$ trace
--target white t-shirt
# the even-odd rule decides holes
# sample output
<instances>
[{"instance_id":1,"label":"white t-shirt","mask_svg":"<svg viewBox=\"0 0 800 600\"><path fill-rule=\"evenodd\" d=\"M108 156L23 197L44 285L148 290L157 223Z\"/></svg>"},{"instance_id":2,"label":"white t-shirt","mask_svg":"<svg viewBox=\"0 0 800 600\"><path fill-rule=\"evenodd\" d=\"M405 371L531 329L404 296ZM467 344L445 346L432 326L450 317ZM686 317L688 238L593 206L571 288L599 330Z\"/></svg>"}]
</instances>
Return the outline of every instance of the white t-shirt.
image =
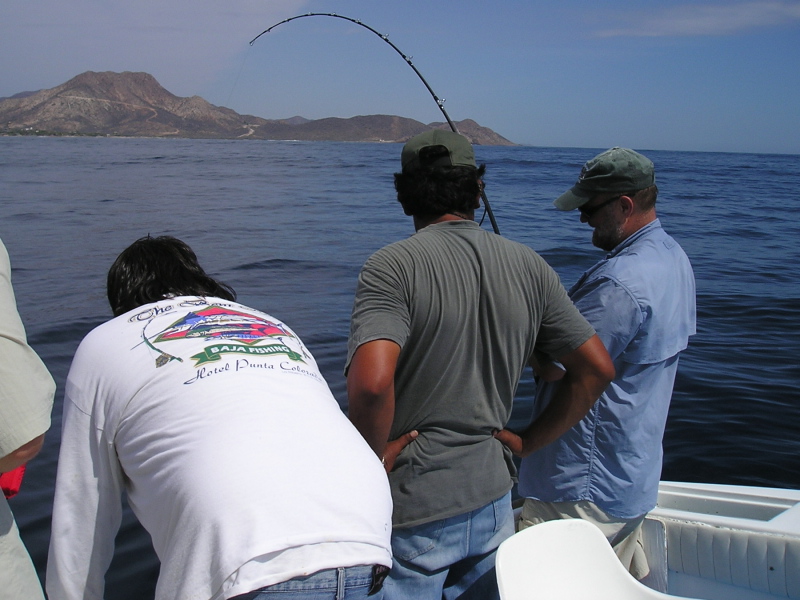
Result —
<instances>
[{"instance_id":1,"label":"white t-shirt","mask_svg":"<svg viewBox=\"0 0 800 600\"><path fill-rule=\"evenodd\" d=\"M139 307L96 328L82 341L68 375L46 588L51 600L66 598L103 598L103 578L112 557L114 537L121 519L121 493L126 491L131 508L150 535L161 564L156 599L222 599L328 568L390 563L391 500L387 479L379 460L339 408L309 351L287 326L273 317L233 302L212 298L179 297Z\"/></svg>"}]
</instances>

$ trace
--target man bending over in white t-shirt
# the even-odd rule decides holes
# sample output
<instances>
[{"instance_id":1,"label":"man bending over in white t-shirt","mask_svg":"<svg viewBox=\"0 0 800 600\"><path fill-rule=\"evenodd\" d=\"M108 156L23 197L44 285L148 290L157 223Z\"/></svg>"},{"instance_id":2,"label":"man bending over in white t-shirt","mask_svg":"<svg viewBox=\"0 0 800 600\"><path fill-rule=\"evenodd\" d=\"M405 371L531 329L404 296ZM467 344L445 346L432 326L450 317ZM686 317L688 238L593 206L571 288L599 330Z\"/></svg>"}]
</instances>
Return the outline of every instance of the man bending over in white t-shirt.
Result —
<instances>
[{"instance_id":1,"label":"man bending over in white t-shirt","mask_svg":"<svg viewBox=\"0 0 800 600\"><path fill-rule=\"evenodd\" d=\"M131 508L150 535L161 564L156 600L264 598L277 594L283 599L381 597L381 579L391 562L390 541L392 504L386 475L380 461L338 407L309 350L286 324L267 314L236 303L234 290L206 275L189 246L173 237L147 238L136 241L119 256L108 274L108 295L115 317L88 334L78 349L66 383L63 424L46 586L50 600L101 598L122 512L121 495L126 492Z\"/></svg>"}]
</instances>

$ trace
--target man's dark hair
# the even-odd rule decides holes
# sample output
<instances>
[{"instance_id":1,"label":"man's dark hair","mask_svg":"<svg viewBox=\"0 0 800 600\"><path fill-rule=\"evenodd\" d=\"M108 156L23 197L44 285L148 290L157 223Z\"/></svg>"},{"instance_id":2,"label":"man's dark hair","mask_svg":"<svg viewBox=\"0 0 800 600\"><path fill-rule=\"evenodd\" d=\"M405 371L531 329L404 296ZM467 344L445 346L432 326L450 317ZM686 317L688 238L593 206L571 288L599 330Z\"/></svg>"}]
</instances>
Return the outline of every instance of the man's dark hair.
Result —
<instances>
[{"instance_id":1,"label":"man's dark hair","mask_svg":"<svg viewBox=\"0 0 800 600\"><path fill-rule=\"evenodd\" d=\"M208 276L200 266L193 250L182 241L170 236L162 236L153 238L148 235L137 240L121 253L110 268L107 279L107 294L114 316L118 316L137 307L169 297L189 295L196 296L213 296L232 301L236 299L236 293L231 287Z\"/></svg>"},{"instance_id":2,"label":"man's dark hair","mask_svg":"<svg viewBox=\"0 0 800 600\"><path fill-rule=\"evenodd\" d=\"M452 212L468 212L474 210L478 196L481 192L481 179L485 171L485 164L477 168L468 166L437 166L420 168L409 172L395 173L394 182L398 200L401 204L406 215L422 217L436 217Z\"/></svg>"}]
</instances>

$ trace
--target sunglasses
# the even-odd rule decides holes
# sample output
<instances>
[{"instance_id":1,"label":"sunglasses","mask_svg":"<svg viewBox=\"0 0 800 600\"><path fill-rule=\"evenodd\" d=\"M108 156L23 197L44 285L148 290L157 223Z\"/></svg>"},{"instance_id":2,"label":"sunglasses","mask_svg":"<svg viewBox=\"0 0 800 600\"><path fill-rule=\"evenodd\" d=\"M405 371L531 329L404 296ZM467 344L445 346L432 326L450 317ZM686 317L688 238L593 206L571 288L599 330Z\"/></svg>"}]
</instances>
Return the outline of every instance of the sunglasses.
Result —
<instances>
[{"instance_id":1,"label":"sunglasses","mask_svg":"<svg viewBox=\"0 0 800 600\"><path fill-rule=\"evenodd\" d=\"M621 195L614 197L610 198L594 206L588 207L585 206L579 207L579 210L582 215L587 218L591 218L594 214L604 207L608 205L622 197Z\"/></svg>"}]
</instances>

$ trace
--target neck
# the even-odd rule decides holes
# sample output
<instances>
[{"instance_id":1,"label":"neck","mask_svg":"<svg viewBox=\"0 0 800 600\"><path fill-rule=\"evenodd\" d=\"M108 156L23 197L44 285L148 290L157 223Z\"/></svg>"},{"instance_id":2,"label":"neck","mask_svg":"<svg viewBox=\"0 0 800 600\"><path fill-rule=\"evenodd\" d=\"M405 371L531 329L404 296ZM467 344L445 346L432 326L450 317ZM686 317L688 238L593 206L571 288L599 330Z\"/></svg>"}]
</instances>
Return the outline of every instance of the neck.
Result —
<instances>
[{"instance_id":1,"label":"neck","mask_svg":"<svg viewBox=\"0 0 800 600\"><path fill-rule=\"evenodd\" d=\"M625 222L620 228L620 236L615 246L620 244L650 223L656 220L657 217L654 210L646 213L640 213L629 218Z\"/></svg>"},{"instance_id":2,"label":"neck","mask_svg":"<svg viewBox=\"0 0 800 600\"><path fill-rule=\"evenodd\" d=\"M474 211L462 212L452 211L436 217L427 217L415 216L413 217L415 230L419 230L430 225L448 221L465 220L470 221L474 221Z\"/></svg>"},{"instance_id":3,"label":"neck","mask_svg":"<svg viewBox=\"0 0 800 600\"><path fill-rule=\"evenodd\" d=\"M624 229L627 235L625 237L629 237L650 223L656 220L656 214L654 210L643 213L633 215L625 224Z\"/></svg>"}]
</instances>

